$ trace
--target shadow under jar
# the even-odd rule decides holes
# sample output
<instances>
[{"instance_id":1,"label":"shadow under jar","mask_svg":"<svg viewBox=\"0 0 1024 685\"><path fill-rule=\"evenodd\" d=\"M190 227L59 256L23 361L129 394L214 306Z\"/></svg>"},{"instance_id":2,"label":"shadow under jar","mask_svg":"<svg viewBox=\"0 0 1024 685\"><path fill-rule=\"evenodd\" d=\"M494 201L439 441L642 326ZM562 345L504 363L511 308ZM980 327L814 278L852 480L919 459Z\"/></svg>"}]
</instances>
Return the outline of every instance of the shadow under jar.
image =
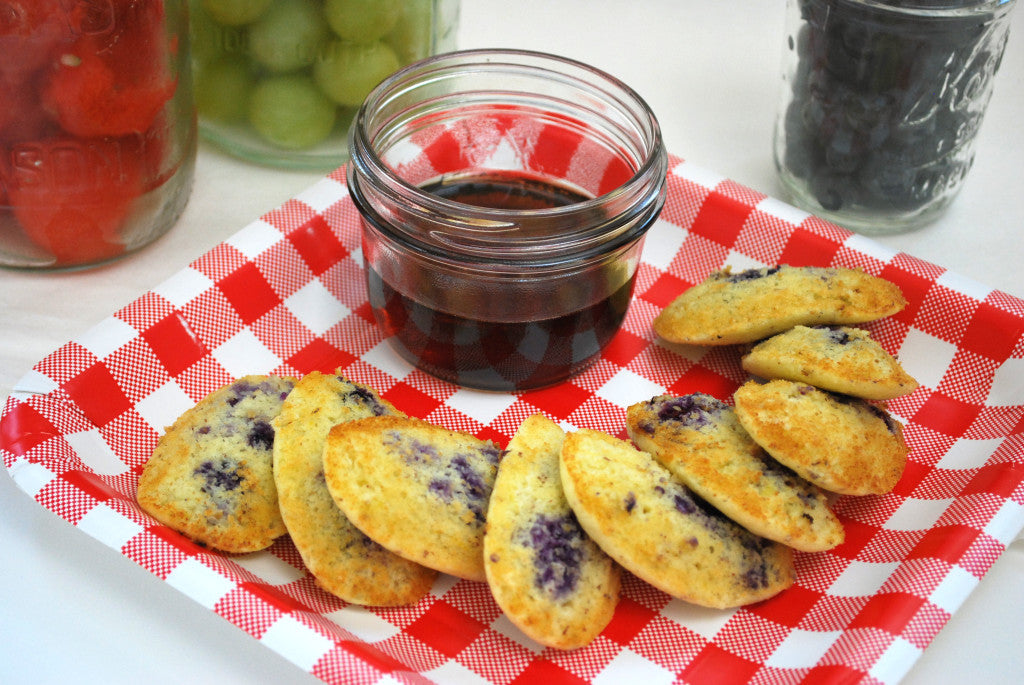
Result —
<instances>
[{"instance_id":1,"label":"shadow under jar","mask_svg":"<svg viewBox=\"0 0 1024 685\"><path fill-rule=\"evenodd\" d=\"M502 391L538 388L565 380L593 363L620 327L629 304L643 239L664 205L667 158L657 120L641 97L619 80L584 64L542 53L507 50L471 50L437 56L406 67L378 86L363 103L350 133L347 179L351 196L362 217L364 258L370 304L381 330L404 359L432 375L466 387Z\"/></svg>"},{"instance_id":2,"label":"shadow under jar","mask_svg":"<svg viewBox=\"0 0 1024 685\"><path fill-rule=\"evenodd\" d=\"M938 217L958 193L973 162L976 137L988 104L1008 34L1010 12L1016 0L789 0L782 99L775 135L775 161L783 185L792 201L810 211L853 230L871 235L912 230Z\"/></svg>"}]
</instances>

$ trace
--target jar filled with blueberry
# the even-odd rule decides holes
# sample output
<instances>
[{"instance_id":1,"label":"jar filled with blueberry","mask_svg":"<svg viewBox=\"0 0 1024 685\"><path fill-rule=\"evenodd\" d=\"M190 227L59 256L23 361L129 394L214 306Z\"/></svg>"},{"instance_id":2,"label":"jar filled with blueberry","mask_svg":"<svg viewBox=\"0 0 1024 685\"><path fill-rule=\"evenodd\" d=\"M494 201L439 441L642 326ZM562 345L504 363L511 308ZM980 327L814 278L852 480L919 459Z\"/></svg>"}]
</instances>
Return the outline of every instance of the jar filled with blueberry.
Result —
<instances>
[{"instance_id":1,"label":"jar filled with blueberry","mask_svg":"<svg viewBox=\"0 0 1024 685\"><path fill-rule=\"evenodd\" d=\"M783 94L775 131L774 156L781 181L792 202L824 218L861 233L882 234L915 229L938 217L958 193L974 160L974 147L1008 36L1009 16L1016 0L789 0L783 67Z\"/></svg>"},{"instance_id":2,"label":"jar filled with blueberry","mask_svg":"<svg viewBox=\"0 0 1024 685\"><path fill-rule=\"evenodd\" d=\"M190 0L193 74L200 128L203 137L238 157L279 167L332 170L347 159L347 129L355 112L373 86L404 65L454 48L459 14L459 0Z\"/></svg>"}]
</instances>

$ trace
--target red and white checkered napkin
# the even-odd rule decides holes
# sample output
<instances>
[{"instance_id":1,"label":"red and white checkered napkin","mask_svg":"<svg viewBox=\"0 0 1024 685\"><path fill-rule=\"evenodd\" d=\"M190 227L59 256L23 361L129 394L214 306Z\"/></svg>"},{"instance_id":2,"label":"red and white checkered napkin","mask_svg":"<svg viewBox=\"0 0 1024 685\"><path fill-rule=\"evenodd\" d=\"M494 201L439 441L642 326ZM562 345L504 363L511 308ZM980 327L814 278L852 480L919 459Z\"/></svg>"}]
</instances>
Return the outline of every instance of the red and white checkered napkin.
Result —
<instances>
[{"instance_id":1,"label":"red and white checkered napkin","mask_svg":"<svg viewBox=\"0 0 1024 685\"><path fill-rule=\"evenodd\" d=\"M13 479L37 501L325 681L582 682L712 683L898 681L1024 525L1024 302L850 233L674 157L665 212L648 236L633 303L623 329L596 366L559 387L516 395L472 392L430 378L397 359L372 323L363 284L358 221L340 170L233 236L175 276L39 362L7 402L0 427L0 452ZM231 558L203 550L144 515L133 503L137 477L163 427L213 388L249 372L297 373L339 367L351 378L374 386L409 414L505 442L525 416L541 410L568 426L597 428L622 436L625 406L656 394L702 391L726 399L744 379L735 349L671 351L654 340L649 326L657 311L679 292L725 264L738 268L776 263L855 266L898 283L911 303L903 313L871 326L873 332L922 384L916 392L891 404L912 447L910 462L895 492L884 496L839 499L837 506L847 530L846 543L829 553L798 554L798 583L774 599L736 611L713 611L676 601L634 578L627 579L621 603L610 625L590 647L567 654L541 648L520 634L500 612L484 584L445 578L415 607L381 610L347 605L317 589L287 537L263 553Z\"/></svg>"}]
</instances>

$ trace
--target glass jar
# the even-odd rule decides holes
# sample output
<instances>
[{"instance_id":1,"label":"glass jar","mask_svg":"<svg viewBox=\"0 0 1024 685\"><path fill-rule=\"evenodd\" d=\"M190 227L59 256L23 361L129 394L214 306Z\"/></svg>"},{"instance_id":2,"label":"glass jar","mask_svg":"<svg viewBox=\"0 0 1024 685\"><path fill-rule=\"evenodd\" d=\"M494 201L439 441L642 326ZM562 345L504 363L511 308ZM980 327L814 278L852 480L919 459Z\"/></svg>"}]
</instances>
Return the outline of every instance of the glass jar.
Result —
<instances>
[{"instance_id":1,"label":"glass jar","mask_svg":"<svg viewBox=\"0 0 1024 685\"><path fill-rule=\"evenodd\" d=\"M363 252L370 305L381 329L401 357L434 376L466 387L503 391L531 389L562 381L590 365L620 327L630 301L642 242L664 204L667 158L657 120L641 97L620 81L587 65L547 54L506 50L476 50L451 53L421 61L392 75L369 95L352 125L347 180L351 196L363 219Z\"/></svg>"},{"instance_id":2,"label":"glass jar","mask_svg":"<svg viewBox=\"0 0 1024 685\"><path fill-rule=\"evenodd\" d=\"M42 269L79 267L111 260L144 246L168 231L181 213L191 192L196 146L196 125L189 67L187 0L142 3L122 0L9 0L0 3L0 182L0 266Z\"/></svg>"},{"instance_id":3,"label":"glass jar","mask_svg":"<svg viewBox=\"0 0 1024 685\"><path fill-rule=\"evenodd\" d=\"M454 48L460 8L458 0L192 0L193 65L201 136L239 158L283 168L334 170L347 159L347 131L353 115L371 88L402 65Z\"/></svg>"},{"instance_id":4,"label":"glass jar","mask_svg":"<svg viewBox=\"0 0 1024 685\"><path fill-rule=\"evenodd\" d=\"M775 132L774 155L781 181L794 204L855 231L871 234L893 233L919 227L938 216L958 193L972 164L975 140L989 101L1007 37L1013 0L919 0L911 3L892 0L789 0L782 100Z\"/></svg>"}]
</instances>

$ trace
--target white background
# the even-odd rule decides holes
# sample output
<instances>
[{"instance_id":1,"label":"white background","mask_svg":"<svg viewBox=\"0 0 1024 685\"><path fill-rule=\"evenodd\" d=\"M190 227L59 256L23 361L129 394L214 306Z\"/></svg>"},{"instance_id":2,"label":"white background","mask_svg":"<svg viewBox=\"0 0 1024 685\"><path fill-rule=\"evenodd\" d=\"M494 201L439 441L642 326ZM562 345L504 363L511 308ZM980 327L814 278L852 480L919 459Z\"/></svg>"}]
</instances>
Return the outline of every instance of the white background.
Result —
<instances>
[{"instance_id":1,"label":"white background","mask_svg":"<svg viewBox=\"0 0 1024 685\"><path fill-rule=\"evenodd\" d=\"M31 500L5 475L0 475L0 682L295 683L316 681L212 612L202 608L117 553L81 533ZM579 59L619 76L643 95L659 116L669 151L769 195L780 196L770 152L783 34L783 3L775 0L716 2L685 0L463 0L459 47L514 47L548 51ZM323 174L290 172L245 164L202 144L191 203L177 226L152 246L112 265L84 272L55 274L0 271L0 398L43 356L129 303L256 218L315 182ZM1021 176L1024 140L1024 11L1018 9L992 102L980 136L976 164L961 195L941 220L917 232L884 238L880 242L1024 298L1024 197ZM1013 543L903 681L912 685L973 681L996 684L1020 681L1024 663L1020 640L1024 601L1024 541Z\"/></svg>"}]
</instances>

